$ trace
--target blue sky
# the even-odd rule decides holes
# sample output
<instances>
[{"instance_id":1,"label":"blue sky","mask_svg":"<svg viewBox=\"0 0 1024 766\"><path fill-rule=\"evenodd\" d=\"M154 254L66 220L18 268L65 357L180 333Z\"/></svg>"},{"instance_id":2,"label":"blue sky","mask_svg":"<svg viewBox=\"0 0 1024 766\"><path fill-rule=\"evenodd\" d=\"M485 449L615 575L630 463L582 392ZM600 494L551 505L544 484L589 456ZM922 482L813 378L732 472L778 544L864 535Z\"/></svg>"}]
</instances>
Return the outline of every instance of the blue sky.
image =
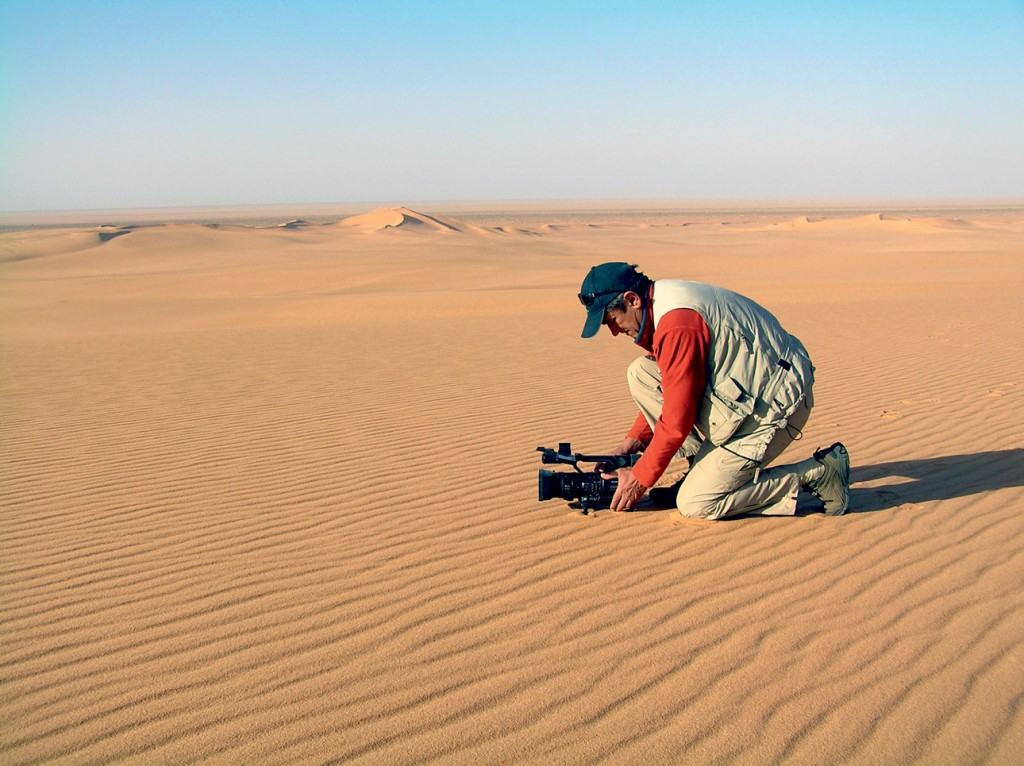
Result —
<instances>
[{"instance_id":1,"label":"blue sky","mask_svg":"<svg viewBox=\"0 0 1024 766\"><path fill-rule=\"evenodd\" d=\"M775 200L1024 199L1024 0L883 3L779 2L519 2L277 2L7 2L0 7L0 210L18 210L361 201L582 199Z\"/></svg>"}]
</instances>

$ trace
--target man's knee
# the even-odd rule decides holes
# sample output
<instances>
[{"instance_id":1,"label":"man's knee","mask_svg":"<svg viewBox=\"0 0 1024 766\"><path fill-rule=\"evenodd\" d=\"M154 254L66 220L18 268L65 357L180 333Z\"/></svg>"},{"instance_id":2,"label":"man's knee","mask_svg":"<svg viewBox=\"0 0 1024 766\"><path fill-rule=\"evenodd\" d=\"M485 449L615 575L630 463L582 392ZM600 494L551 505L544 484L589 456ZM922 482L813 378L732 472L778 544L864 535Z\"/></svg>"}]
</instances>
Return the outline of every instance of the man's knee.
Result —
<instances>
[{"instance_id":1,"label":"man's knee","mask_svg":"<svg viewBox=\"0 0 1024 766\"><path fill-rule=\"evenodd\" d=\"M730 496L739 488L751 480L754 472L750 467L751 463L728 451L714 448L699 456L683 482L676 499L677 508L682 516L694 519L720 519L728 513Z\"/></svg>"},{"instance_id":2,"label":"man's knee","mask_svg":"<svg viewBox=\"0 0 1024 766\"><path fill-rule=\"evenodd\" d=\"M680 514L685 518L712 520L720 518L722 514L723 498L706 496L702 497L685 497L681 491L677 499L677 507Z\"/></svg>"},{"instance_id":3,"label":"man's knee","mask_svg":"<svg viewBox=\"0 0 1024 766\"><path fill-rule=\"evenodd\" d=\"M627 383L632 391L634 386L639 385L641 377L644 374L643 369L643 363L644 357L637 357L627 366L626 373L626 377Z\"/></svg>"},{"instance_id":4,"label":"man's knee","mask_svg":"<svg viewBox=\"0 0 1024 766\"><path fill-rule=\"evenodd\" d=\"M638 394L642 395L654 391L660 391L660 376L655 362L645 356L639 356L628 365L626 372L626 378L628 387L635 400Z\"/></svg>"}]
</instances>

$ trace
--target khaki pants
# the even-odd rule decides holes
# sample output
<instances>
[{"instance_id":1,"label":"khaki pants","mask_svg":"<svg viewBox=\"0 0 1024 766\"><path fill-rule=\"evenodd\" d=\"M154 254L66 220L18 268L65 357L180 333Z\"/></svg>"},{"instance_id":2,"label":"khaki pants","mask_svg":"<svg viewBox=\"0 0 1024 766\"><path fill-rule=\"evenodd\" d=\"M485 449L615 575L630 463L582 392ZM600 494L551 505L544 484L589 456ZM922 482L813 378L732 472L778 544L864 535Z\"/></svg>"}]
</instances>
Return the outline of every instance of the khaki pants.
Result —
<instances>
[{"instance_id":1,"label":"khaki pants","mask_svg":"<svg viewBox=\"0 0 1024 766\"><path fill-rule=\"evenodd\" d=\"M806 424L813 406L813 394L807 390L803 402L789 419L786 427L743 425L726 445L717 447L704 440L697 430L691 431L679 451L679 456L694 456L695 460L678 493L676 502L681 515L691 518L717 519L744 514L794 515L800 484L800 469L795 466L783 466L762 470L793 441L792 433L798 433ZM652 428L661 414L663 403L660 372L655 361L647 357L638 357L627 369L627 380L632 397ZM764 454L759 461L749 458Z\"/></svg>"}]
</instances>

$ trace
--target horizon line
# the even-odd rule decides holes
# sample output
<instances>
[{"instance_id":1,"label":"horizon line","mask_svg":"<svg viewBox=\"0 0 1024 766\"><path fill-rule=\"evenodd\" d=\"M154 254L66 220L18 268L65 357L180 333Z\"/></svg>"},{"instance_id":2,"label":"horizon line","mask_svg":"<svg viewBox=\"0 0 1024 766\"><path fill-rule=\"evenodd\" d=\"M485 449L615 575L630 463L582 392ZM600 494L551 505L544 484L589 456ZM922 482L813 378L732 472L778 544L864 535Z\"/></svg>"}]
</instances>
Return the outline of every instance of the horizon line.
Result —
<instances>
[{"instance_id":1,"label":"horizon line","mask_svg":"<svg viewBox=\"0 0 1024 766\"><path fill-rule=\"evenodd\" d=\"M0 210L0 219L9 219L14 216L48 216L124 213L185 213L223 211L253 211L287 208L333 208L439 206L446 208L457 206L484 209L525 209L549 210L548 204L558 209L632 209L717 210L728 209L785 210L808 207L816 209L858 209L877 206L923 209L934 208L959 209L986 207L1016 208L1024 206L1024 197L908 197L876 197L790 198L771 199L744 197L727 198L721 197L700 198L688 197L607 197L585 198L554 197L548 198L489 198L467 199L453 198L385 199L321 201L287 201L277 202L70 208L40 208Z\"/></svg>"}]
</instances>

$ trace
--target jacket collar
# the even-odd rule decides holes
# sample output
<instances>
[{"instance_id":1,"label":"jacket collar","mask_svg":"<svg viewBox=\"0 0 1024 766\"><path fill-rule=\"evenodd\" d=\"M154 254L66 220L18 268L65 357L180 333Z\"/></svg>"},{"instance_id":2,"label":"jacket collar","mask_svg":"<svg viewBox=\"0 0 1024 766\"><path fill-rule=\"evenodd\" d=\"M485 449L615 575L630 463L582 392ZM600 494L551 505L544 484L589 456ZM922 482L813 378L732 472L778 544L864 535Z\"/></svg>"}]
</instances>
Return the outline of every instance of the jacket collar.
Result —
<instances>
[{"instance_id":1,"label":"jacket collar","mask_svg":"<svg viewBox=\"0 0 1024 766\"><path fill-rule=\"evenodd\" d=\"M641 320L640 330L634 339L635 343L648 351L653 351L653 341L654 329L653 312L654 282L652 280L645 300Z\"/></svg>"}]
</instances>

